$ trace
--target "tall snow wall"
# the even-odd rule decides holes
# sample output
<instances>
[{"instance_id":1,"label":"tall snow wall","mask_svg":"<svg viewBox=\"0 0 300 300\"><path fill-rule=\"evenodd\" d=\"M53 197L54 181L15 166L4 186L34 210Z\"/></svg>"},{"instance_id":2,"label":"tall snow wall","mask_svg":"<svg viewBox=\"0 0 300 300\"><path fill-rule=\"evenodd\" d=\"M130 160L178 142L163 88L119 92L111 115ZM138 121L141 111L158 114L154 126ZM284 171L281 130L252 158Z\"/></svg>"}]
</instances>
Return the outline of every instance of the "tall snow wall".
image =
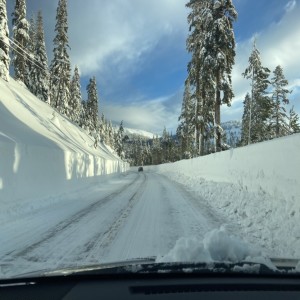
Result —
<instances>
[{"instance_id":1,"label":"tall snow wall","mask_svg":"<svg viewBox=\"0 0 300 300\"><path fill-rule=\"evenodd\" d=\"M90 136L83 130L56 112L47 104L38 99L24 87L12 79L8 83L0 79L0 201L9 201L43 197L47 195L55 195L63 193L82 187L93 181L101 180L101 176L119 172L123 172L129 169L129 165L118 158L109 147L102 144L96 149Z\"/></svg>"},{"instance_id":2,"label":"tall snow wall","mask_svg":"<svg viewBox=\"0 0 300 300\"><path fill-rule=\"evenodd\" d=\"M300 166L300 133L289 136L230 150L201 157L158 166L158 170L165 172L175 172L193 178L194 183L198 177L199 182L202 180L209 181L231 183L251 191L255 191L260 190L268 193L275 198L288 199L300 199L300 178L299 174Z\"/></svg>"}]
</instances>

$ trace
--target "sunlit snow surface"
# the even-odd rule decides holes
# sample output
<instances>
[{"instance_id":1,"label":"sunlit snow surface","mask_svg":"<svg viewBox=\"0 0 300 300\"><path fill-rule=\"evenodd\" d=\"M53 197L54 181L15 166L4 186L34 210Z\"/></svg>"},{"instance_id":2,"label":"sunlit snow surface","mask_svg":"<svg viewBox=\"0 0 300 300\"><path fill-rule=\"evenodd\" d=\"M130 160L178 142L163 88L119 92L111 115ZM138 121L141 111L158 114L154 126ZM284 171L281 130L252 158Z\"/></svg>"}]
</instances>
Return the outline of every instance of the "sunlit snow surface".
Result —
<instances>
[{"instance_id":1,"label":"sunlit snow surface","mask_svg":"<svg viewBox=\"0 0 300 300\"><path fill-rule=\"evenodd\" d=\"M90 137L82 130L72 124L65 118L53 112L51 107L37 99L23 87L11 79L10 84L0 80L0 233L0 277L9 277L36 271L42 272L67 267L72 267L154 256L163 261L200 260L211 261L216 259L236 261L251 257L258 263L268 256L300 258L300 178L298 174L300 167L300 134L200 158L160 166L144 167L144 172L137 172L136 167L126 172L128 166L118 159L109 148L102 144L96 150Z\"/></svg>"},{"instance_id":2,"label":"sunlit snow surface","mask_svg":"<svg viewBox=\"0 0 300 300\"><path fill-rule=\"evenodd\" d=\"M104 175L127 170L128 166L112 153L111 149L103 144L99 145L97 150L94 146L94 141L86 132L56 112L47 104L41 101L34 96L22 85L12 79L9 83L0 79L0 145L1 149L0 162L0 203L29 199L33 199L67 192L87 181L96 176Z\"/></svg>"}]
</instances>

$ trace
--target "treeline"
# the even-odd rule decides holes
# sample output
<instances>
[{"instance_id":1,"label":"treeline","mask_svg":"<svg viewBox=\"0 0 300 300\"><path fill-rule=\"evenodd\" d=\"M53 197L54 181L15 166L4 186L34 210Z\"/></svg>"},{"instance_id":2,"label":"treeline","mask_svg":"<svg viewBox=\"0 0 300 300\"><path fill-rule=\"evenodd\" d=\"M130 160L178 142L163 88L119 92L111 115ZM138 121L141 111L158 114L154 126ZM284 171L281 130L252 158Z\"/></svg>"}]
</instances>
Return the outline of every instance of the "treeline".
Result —
<instances>
[{"instance_id":1,"label":"treeline","mask_svg":"<svg viewBox=\"0 0 300 300\"><path fill-rule=\"evenodd\" d=\"M125 134L122 134L122 157L132 165L134 166L147 165L154 165L172 162L197 156L188 155L184 152L178 136L169 132L164 128L161 136L154 136L151 139L146 137L135 135L129 136ZM232 121L225 125L227 132L224 129L223 138L223 146L227 149L236 147L241 144L240 135L234 131L239 132L240 126L240 121ZM211 143L207 143L207 147L212 148L212 140Z\"/></svg>"},{"instance_id":2,"label":"treeline","mask_svg":"<svg viewBox=\"0 0 300 300\"><path fill-rule=\"evenodd\" d=\"M223 131L221 125L221 105L224 104L230 106L234 96L232 86L231 74L235 59L235 39L233 29L233 24L237 17L237 13L231 0L224 1L204 0L200 1L190 0L186 5L190 10L188 18L190 33L187 39L187 49L191 56L191 60L188 65L188 76L185 83L185 89L181 113L179 119L180 123L177 130L177 135L179 139L181 151L181 156L185 158L208 154L208 153L220 151L224 148L223 141Z\"/></svg>"},{"instance_id":3,"label":"treeline","mask_svg":"<svg viewBox=\"0 0 300 300\"><path fill-rule=\"evenodd\" d=\"M177 138L170 133L164 128L163 132L161 137L155 136L151 139L136 135L129 138L127 135L122 135L122 157L132 165L134 166L145 165L154 165L176 161L180 159L179 151L178 142Z\"/></svg>"},{"instance_id":4,"label":"treeline","mask_svg":"<svg viewBox=\"0 0 300 300\"><path fill-rule=\"evenodd\" d=\"M8 81L9 79L9 65L12 64L14 73L14 78L25 85L29 90L41 100L52 106L56 111L70 119L74 123L88 131L93 138L95 147L102 141L116 150L120 141L118 140L119 134L114 129L111 123L105 119L104 114L99 120L99 100L96 80L95 77L91 77L86 88L87 92L87 99L83 100L81 90L79 70L76 65L72 75L69 51L67 0L59 0L56 14L55 37L53 41L53 58L49 67L45 41L42 11L38 11L36 16L31 18L28 22L26 15L26 0L16 0L14 10L12 16L12 39L9 36L6 0L0 0L0 77Z\"/></svg>"},{"instance_id":5,"label":"treeline","mask_svg":"<svg viewBox=\"0 0 300 300\"><path fill-rule=\"evenodd\" d=\"M246 78L250 80L251 92L247 93L244 100L244 110L242 119L241 146L247 145L300 132L299 117L292 106L288 113L286 107L290 102L288 96L293 92L287 88L288 84L283 72L283 69L279 64L272 73L268 68L263 66L261 60L259 51L254 41L253 49L249 59L249 65L242 75Z\"/></svg>"},{"instance_id":6,"label":"treeline","mask_svg":"<svg viewBox=\"0 0 300 300\"><path fill-rule=\"evenodd\" d=\"M233 28L233 24L237 17L237 13L231 0L222 1L218 0L190 0L186 5L190 10L188 21L190 28L190 33L187 39L187 49L192 58L188 65L188 76L185 82L185 88L177 135L179 141L180 153L180 158L188 158L228 149L226 142L226 137L220 123L221 117L220 107L223 103L230 107L234 94L232 88L231 74L235 59L235 42ZM292 92L287 89L288 83L284 76L282 66L277 66L270 80L270 69L262 66L259 53L255 45L249 60L249 66L242 75L250 80L251 92L247 94L244 103L244 110L242 122L242 136L241 141L235 141L235 146L242 146L294 133L299 131L299 118L292 106L288 113L286 109L289 102L288 95Z\"/></svg>"},{"instance_id":7,"label":"treeline","mask_svg":"<svg viewBox=\"0 0 300 300\"><path fill-rule=\"evenodd\" d=\"M277 66L273 73L262 65L259 52L255 44L249 59L249 64L242 76L250 81L251 90L245 97L240 141L233 134L228 139L221 125L221 105L230 106L234 96L231 75L235 59L235 41L233 27L238 15L231 0L191 0L185 5L189 8L188 21L190 32L186 42L187 50L192 56L187 68L188 72L179 122L175 137L164 129L161 137L155 137L151 140L140 138L130 138L124 134L123 121L116 130L103 114L99 117L99 100L96 79L92 76L87 87L87 100L82 100L79 70L76 66L72 75L69 54L67 0L59 0L56 15L55 37L53 43L53 59L49 67L45 43L42 12L38 12L35 18L26 21L26 0L16 0L12 17L13 37L9 37L6 7L6 0L0 0L0 77L9 81L9 66L11 61L14 71L14 77L40 99L81 127L88 131L95 141L95 148L101 140L113 148L121 158L128 160L132 165L155 164L175 161L181 159L194 157L225 150L231 147L242 146L287 135L300 131L299 117L292 106L288 111L290 90L281 66Z\"/></svg>"}]
</instances>

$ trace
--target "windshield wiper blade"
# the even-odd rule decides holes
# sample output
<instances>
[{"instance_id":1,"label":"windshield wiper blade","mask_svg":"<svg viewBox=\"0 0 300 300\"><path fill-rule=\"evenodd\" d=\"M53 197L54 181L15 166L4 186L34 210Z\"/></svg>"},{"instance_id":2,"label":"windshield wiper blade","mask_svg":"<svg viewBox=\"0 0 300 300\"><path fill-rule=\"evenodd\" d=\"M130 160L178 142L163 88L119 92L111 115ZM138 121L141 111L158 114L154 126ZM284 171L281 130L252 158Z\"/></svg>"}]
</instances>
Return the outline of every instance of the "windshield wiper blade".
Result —
<instances>
[{"instance_id":1,"label":"windshield wiper blade","mask_svg":"<svg viewBox=\"0 0 300 300\"><path fill-rule=\"evenodd\" d=\"M69 267L61 269L53 270L49 270L41 275L46 276L53 276L62 275L66 276L80 273L85 274L92 272L105 273L109 272L111 270L126 268L129 266L137 266L145 264L151 264L155 263L156 257L147 257L143 258L138 258L130 259L122 261L111 262L98 264L88 265L83 266Z\"/></svg>"},{"instance_id":2,"label":"windshield wiper blade","mask_svg":"<svg viewBox=\"0 0 300 300\"><path fill-rule=\"evenodd\" d=\"M160 263L156 263L156 257L147 257L145 258L138 258L122 261L90 265L63 268L52 270L46 270L21 274L15 278L67 276L86 275L103 275L108 274L112 275L121 274L198 274L220 274L224 275L233 274L244 274L273 275L286 273L294 270L299 261L296 259L288 259L272 258L271 261L274 266L273 268L263 263L258 262L242 261L237 263L227 262L204 262L186 263L182 262ZM296 274L300 272L293 272Z\"/></svg>"},{"instance_id":3,"label":"windshield wiper blade","mask_svg":"<svg viewBox=\"0 0 300 300\"><path fill-rule=\"evenodd\" d=\"M108 274L112 275L139 274L211 274L217 275L216 274L226 275L231 274L251 274L268 275L281 274L283 271L276 268L271 268L263 263L251 262L228 263L224 262L202 263L155 263L155 258L150 258L146 259L139 259L106 264L94 265L77 268L68 268L44 273L43 276L61 276L84 275L104 275Z\"/></svg>"}]
</instances>

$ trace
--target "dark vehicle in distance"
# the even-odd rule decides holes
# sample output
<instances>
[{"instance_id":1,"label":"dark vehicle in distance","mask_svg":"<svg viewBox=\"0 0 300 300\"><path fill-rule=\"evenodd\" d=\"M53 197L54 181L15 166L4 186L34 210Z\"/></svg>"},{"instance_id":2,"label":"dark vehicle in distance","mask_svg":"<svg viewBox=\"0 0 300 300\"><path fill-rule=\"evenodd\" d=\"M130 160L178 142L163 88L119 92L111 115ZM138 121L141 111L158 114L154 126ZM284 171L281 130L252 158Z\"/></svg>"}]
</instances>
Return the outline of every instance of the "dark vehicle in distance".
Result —
<instances>
[{"instance_id":1,"label":"dark vehicle in distance","mask_svg":"<svg viewBox=\"0 0 300 300\"><path fill-rule=\"evenodd\" d=\"M143 167L139 167L138 170L138 172L142 172L143 171Z\"/></svg>"}]
</instances>

